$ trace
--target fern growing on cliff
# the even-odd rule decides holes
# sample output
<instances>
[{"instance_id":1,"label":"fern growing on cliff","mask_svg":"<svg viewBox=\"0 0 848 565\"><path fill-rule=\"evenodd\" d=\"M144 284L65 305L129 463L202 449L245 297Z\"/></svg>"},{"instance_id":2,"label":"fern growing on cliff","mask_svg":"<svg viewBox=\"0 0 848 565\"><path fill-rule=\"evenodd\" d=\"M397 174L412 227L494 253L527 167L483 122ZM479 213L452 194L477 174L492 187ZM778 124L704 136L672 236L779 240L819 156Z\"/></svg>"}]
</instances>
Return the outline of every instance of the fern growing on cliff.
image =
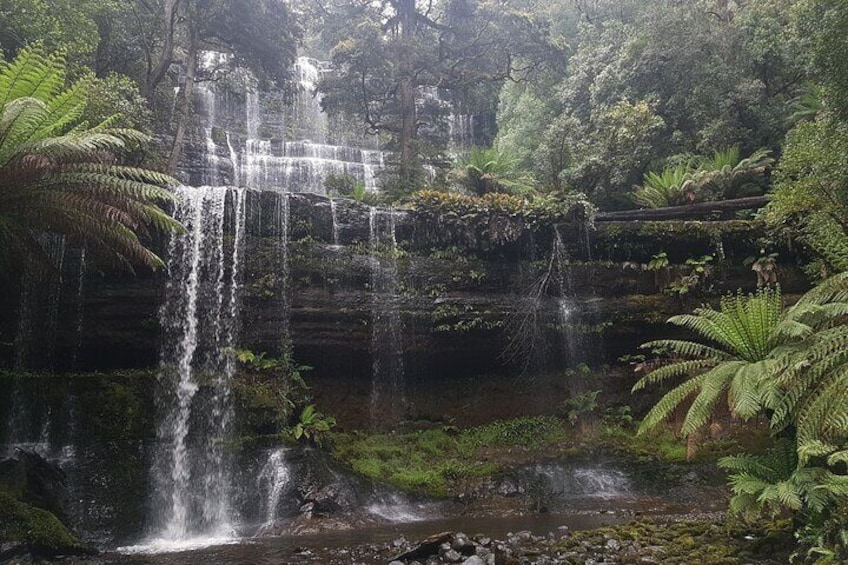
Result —
<instances>
[{"instance_id":1,"label":"fern growing on cliff","mask_svg":"<svg viewBox=\"0 0 848 565\"><path fill-rule=\"evenodd\" d=\"M120 161L122 154L148 141L148 137L138 131L109 127L112 120L93 126L80 121L85 106L89 84L82 80L66 88L65 62L61 56L47 55L38 48L26 48L11 63L0 63L0 263L0 271L25 257L44 259L37 241L39 234L51 232L68 236L74 243L86 247L100 262L127 267L139 264L154 268L162 265L161 260L140 241L139 237L181 228L159 205L174 199L167 187L177 182L166 175L145 169L123 166Z\"/></svg>"}]
</instances>

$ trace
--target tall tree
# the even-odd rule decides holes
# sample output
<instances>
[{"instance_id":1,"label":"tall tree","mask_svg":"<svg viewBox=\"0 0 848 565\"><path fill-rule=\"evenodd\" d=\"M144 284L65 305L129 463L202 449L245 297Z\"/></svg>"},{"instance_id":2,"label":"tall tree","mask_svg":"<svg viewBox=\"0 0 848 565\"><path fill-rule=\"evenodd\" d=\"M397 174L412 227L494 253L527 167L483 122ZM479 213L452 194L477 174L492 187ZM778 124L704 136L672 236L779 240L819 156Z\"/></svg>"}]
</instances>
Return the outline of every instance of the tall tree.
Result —
<instances>
[{"instance_id":1,"label":"tall tree","mask_svg":"<svg viewBox=\"0 0 848 565\"><path fill-rule=\"evenodd\" d=\"M459 93L481 83L519 80L544 59L541 55L547 48L545 26L529 14L515 9L508 1L480 0L452 0L444 3L416 0L384 0L369 3L363 0L345 6L337 11L323 10L328 32L332 34L334 73L321 82L324 108L332 112L343 112L359 117L370 131L388 135L397 154L397 184L402 191L414 188L421 181L422 131L438 127L439 114L445 112L444 105L433 100L438 90ZM343 17L347 23L343 26L332 23Z\"/></svg>"}]
</instances>

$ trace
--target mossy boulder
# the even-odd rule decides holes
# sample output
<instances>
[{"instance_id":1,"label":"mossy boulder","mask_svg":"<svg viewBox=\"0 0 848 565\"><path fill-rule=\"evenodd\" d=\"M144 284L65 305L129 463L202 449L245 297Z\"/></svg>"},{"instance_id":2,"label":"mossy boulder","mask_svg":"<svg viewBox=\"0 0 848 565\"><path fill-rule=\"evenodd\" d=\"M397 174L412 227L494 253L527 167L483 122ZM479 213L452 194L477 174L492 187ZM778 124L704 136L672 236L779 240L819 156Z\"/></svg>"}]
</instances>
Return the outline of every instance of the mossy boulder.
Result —
<instances>
[{"instance_id":1,"label":"mossy boulder","mask_svg":"<svg viewBox=\"0 0 848 565\"><path fill-rule=\"evenodd\" d=\"M6 492L0 490L0 562L20 555L29 554L36 557L54 557L72 555L87 555L95 553L93 549L81 541L53 514L45 510L39 509L17 500Z\"/></svg>"}]
</instances>

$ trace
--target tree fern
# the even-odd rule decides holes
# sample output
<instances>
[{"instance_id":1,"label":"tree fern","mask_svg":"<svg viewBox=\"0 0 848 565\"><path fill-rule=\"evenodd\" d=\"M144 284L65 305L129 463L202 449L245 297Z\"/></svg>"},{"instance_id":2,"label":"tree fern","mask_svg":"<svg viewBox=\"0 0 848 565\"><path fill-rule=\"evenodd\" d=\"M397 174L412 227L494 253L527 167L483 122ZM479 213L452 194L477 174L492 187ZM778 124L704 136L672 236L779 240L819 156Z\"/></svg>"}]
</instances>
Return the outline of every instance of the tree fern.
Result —
<instances>
[{"instance_id":1,"label":"tree fern","mask_svg":"<svg viewBox=\"0 0 848 565\"><path fill-rule=\"evenodd\" d=\"M150 140L139 131L110 128L111 120L93 126L80 122L86 103L88 84L84 80L66 88L64 60L58 55L47 56L38 48L26 48L11 62L0 64L0 218L0 269L27 256L38 256L37 235L46 232L62 233L80 246L84 246L102 263L127 267L142 265L155 268L162 265L161 260L143 244L139 237L150 238L156 233L180 229L180 225L159 206L174 199L169 187L176 184L175 180L161 173L120 165L120 156Z\"/></svg>"},{"instance_id":2,"label":"tree fern","mask_svg":"<svg viewBox=\"0 0 848 565\"><path fill-rule=\"evenodd\" d=\"M696 309L693 314L672 317L669 322L692 331L703 341L669 340L654 341L644 344L641 348L661 351L661 357L670 362L650 371L635 384L633 392L673 377L688 376L689 380L668 392L647 415L639 429L643 432L666 420L683 402L692 401L680 429L684 436L692 434L708 421L720 401L726 399L731 411L744 418L751 418L761 409L762 387L778 364L769 360L769 356L781 343L785 332L781 331L782 298L779 289L762 289L753 295L745 296L741 294L722 298L719 311L706 306Z\"/></svg>"}]
</instances>

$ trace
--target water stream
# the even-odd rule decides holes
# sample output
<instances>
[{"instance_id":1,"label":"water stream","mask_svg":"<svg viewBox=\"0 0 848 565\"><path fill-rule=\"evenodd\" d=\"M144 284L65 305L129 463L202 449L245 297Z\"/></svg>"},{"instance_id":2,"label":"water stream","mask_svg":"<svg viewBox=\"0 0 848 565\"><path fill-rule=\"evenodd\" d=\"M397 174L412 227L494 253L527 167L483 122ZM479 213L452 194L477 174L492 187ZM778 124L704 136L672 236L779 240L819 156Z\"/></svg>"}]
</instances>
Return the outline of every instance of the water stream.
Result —
<instances>
[{"instance_id":1,"label":"water stream","mask_svg":"<svg viewBox=\"0 0 848 565\"><path fill-rule=\"evenodd\" d=\"M401 420L405 413L404 368L402 336L403 326L400 309L395 212L371 207L369 217L372 308L371 327L372 379L370 401L370 418L372 428L376 429Z\"/></svg>"},{"instance_id":2,"label":"water stream","mask_svg":"<svg viewBox=\"0 0 848 565\"><path fill-rule=\"evenodd\" d=\"M245 190L216 187L186 188L181 189L176 216L186 227L186 233L173 238L169 252L167 298L160 315L166 337L162 357L160 410L162 414L157 432L158 444L154 467L155 496L153 538L173 542L196 538L225 538L233 534L234 518L231 506L231 463L221 443L228 437L232 418L230 387L233 365L226 352L235 342L238 331L240 268L244 251ZM234 233L233 238L225 238L225 219L229 207Z\"/></svg>"}]
</instances>

